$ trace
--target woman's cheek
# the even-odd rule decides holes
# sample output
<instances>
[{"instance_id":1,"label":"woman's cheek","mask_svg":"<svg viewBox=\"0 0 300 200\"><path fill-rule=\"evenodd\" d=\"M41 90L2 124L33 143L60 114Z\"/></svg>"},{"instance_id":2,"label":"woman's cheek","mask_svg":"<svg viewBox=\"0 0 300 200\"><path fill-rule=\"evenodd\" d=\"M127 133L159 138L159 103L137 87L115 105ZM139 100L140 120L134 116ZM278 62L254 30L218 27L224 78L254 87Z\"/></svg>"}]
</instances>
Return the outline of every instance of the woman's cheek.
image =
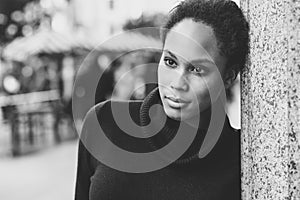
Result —
<instances>
[{"instance_id":1,"label":"woman's cheek","mask_svg":"<svg viewBox=\"0 0 300 200\"><path fill-rule=\"evenodd\" d=\"M169 77L170 71L164 66L160 65L158 69L158 83L166 86L169 81L170 77L170 75Z\"/></svg>"}]
</instances>

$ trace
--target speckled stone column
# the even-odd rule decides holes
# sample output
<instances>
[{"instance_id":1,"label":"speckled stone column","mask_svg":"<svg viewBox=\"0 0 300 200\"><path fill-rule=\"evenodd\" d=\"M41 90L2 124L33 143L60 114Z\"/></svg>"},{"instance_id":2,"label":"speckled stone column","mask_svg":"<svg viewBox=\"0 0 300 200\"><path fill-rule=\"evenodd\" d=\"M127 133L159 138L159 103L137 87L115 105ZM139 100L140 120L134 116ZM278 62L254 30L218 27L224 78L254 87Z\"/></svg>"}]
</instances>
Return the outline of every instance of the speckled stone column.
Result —
<instances>
[{"instance_id":1,"label":"speckled stone column","mask_svg":"<svg viewBox=\"0 0 300 200\"><path fill-rule=\"evenodd\" d=\"M242 145L241 149L242 153L242 200L300 200L300 26L300 0L241 0L241 6L245 13L250 24L251 34L251 51L248 65L242 75Z\"/></svg>"}]
</instances>

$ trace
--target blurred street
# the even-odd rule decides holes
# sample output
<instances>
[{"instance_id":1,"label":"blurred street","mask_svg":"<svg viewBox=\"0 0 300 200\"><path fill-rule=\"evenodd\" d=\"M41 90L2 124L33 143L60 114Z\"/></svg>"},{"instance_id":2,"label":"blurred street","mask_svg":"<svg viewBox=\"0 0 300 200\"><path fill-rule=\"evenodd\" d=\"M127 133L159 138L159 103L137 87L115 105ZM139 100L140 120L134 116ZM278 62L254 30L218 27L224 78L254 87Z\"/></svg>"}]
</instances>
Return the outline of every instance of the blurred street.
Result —
<instances>
[{"instance_id":1,"label":"blurred street","mask_svg":"<svg viewBox=\"0 0 300 200\"><path fill-rule=\"evenodd\" d=\"M43 150L38 153L34 153L17 158L7 157L0 159L0 199L3 200L69 200L73 199L76 167L77 151L77 140L75 141L66 142L60 145Z\"/></svg>"},{"instance_id":2,"label":"blurred street","mask_svg":"<svg viewBox=\"0 0 300 200\"><path fill-rule=\"evenodd\" d=\"M85 72L96 70L106 71L98 84L95 103L111 98L118 99L142 99L154 86L149 85L141 87L148 79L152 80L156 75L156 65L139 70L135 67L147 63L158 63L160 52L135 51L114 61L115 55L123 52L128 52L148 45L160 47L161 43L158 32L154 33L147 31L128 31L144 27L160 27L167 12L178 0L159 1L135 0L128 1L108 0L101 1L95 0L21 0L2 0L0 8L0 200L69 200L74 199L76 163L77 157L77 135L74 131L72 108L72 92L75 79L89 80L85 73L77 74L80 67L85 67ZM117 88L113 94L114 87L118 74L130 71L129 77L134 78L122 84L128 88ZM83 118L91 106L83 104L77 110L81 114L74 121L80 127ZM125 32L117 42L112 42L105 46L97 46L121 31ZM88 92L80 88L78 95ZM130 96L134 88L137 92ZM126 5L130 5L131 9L126 9Z\"/></svg>"}]
</instances>

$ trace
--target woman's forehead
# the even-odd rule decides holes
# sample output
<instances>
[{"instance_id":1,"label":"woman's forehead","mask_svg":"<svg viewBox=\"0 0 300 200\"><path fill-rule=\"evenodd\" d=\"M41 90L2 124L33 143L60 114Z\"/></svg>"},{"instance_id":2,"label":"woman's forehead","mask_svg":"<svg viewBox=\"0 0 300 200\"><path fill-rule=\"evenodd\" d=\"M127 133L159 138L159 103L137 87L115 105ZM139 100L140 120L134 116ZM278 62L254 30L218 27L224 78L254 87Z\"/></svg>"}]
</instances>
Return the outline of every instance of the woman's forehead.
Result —
<instances>
[{"instance_id":1,"label":"woman's forehead","mask_svg":"<svg viewBox=\"0 0 300 200\"><path fill-rule=\"evenodd\" d=\"M218 47L216 38L214 35L213 29L209 26L201 22L196 22L191 19L185 19L174 26L167 34L164 46L164 52L168 51L188 61L197 60L209 60L217 63L219 59L223 60Z\"/></svg>"},{"instance_id":2,"label":"woman's forehead","mask_svg":"<svg viewBox=\"0 0 300 200\"><path fill-rule=\"evenodd\" d=\"M200 52L206 51L210 54L216 54L219 50L217 46L217 41L214 35L212 28L200 22L195 22L190 19L187 19L180 22L173 27L168 33L166 37L165 43L164 47L172 51L182 52L186 52L188 50L189 53L193 54L193 53L197 54Z\"/></svg>"}]
</instances>

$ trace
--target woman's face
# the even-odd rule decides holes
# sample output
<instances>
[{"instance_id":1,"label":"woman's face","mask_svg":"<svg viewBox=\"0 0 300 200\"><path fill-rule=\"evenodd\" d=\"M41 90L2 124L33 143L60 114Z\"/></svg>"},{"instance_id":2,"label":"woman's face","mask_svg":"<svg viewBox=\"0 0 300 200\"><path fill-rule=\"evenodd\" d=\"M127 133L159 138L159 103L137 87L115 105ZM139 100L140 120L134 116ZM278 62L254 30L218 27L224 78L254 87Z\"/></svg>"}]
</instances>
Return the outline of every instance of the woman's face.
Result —
<instances>
[{"instance_id":1,"label":"woman's face","mask_svg":"<svg viewBox=\"0 0 300 200\"><path fill-rule=\"evenodd\" d=\"M168 33L166 38L162 56L159 64L158 73L159 92L163 104L164 110L169 117L178 120L190 120L199 116L198 111L202 112L208 108L211 103L211 99L209 91L221 91L223 81L220 77L224 75L226 60L226 58L220 55L215 36L211 27L200 22L195 22L191 19L185 19L174 26Z\"/></svg>"}]
</instances>

